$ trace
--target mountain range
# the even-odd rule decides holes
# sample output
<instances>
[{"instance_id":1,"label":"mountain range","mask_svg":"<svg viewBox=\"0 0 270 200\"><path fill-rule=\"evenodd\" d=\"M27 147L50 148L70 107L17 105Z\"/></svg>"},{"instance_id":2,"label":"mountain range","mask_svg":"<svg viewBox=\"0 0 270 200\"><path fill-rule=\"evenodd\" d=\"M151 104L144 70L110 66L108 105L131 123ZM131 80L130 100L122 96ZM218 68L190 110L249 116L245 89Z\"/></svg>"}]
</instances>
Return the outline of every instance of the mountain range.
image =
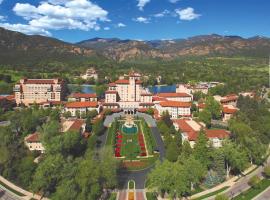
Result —
<instances>
[{"instance_id":1,"label":"mountain range","mask_svg":"<svg viewBox=\"0 0 270 200\"><path fill-rule=\"evenodd\" d=\"M217 34L196 36L185 39L159 40L144 41L132 40L123 40L116 38L95 38L79 42L75 44L64 42L58 39L35 35L31 36L15 32L0 28L0 64L5 64L9 65L16 64L31 64L54 61L65 62L71 60L99 58L111 60L119 62L133 60L140 60L157 59L170 60L183 57L206 56L219 56L230 57L235 56L258 57L268 57L270 50L270 38L258 36L250 38L244 38L237 36L222 36Z\"/></svg>"}]
</instances>

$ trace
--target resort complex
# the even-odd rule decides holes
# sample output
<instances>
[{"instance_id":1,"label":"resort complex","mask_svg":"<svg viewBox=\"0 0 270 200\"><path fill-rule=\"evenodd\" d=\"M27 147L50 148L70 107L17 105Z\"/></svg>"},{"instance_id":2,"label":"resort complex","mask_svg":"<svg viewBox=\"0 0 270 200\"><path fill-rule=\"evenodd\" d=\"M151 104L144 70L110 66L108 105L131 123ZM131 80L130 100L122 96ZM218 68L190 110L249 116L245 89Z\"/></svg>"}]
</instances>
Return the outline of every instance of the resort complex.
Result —
<instances>
[{"instance_id":1,"label":"resort complex","mask_svg":"<svg viewBox=\"0 0 270 200\"><path fill-rule=\"evenodd\" d=\"M118 184L112 184L117 193L110 192L111 199L123 200L140 199L148 199L150 194L155 198L163 196L156 187L163 187L159 180L166 178L180 177L185 185L182 193L178 197L194 197L201 196L212 188L220 188L219 184L225 184L227 188L234 188L230 180L234 180L239 170L254 170L254 166L246 160L252 159L251 163L256 162L254 154L244 154L235 142L239 136L235 135L243 131L248 134L250 130L245 123L239 124L239 113L249 105L254 104L259 96L254 92L241 92L237 94L214 95L210 93L217 88L224 87L224 83L216 82L181 83L175 85L173 90L160 90L156 92L150 87L145 87L143 81L149 77L138 72L132 70L126 75L120 75L118 79L105 83L103 92L98 94L94 92L86 93L77 90L72 91L63 79L20 79L13 87L14 94L2 96L0 100L4 112L11 110L20 114L18 119L12 118L1 126L6 127L13 123L15 133L23 136L23 146L33 158L33 163L39 168L49 156L60 154L65 157L70 155L84 159L90 155L98 158L91 160L105 170L116 170L106 174L100 174L102 180L110 181L113 172ZM89 69L83 78L87 79L91 78L98 79L95 69ZM167 176L165 172L174 168L175 163L180 163L180 168L170 172ZM198 172L194 180L188 176L194 172ZM166 198L170 196L171 191L167 190L164 194ZM240 161L246 163L232 163L243 158L247 159ZM205 191L194 194L198 188ZM82 167L88 164L86 160ZM99 163L95 159L104 161ZM160 88L167 86L154 86ZM59 160L53 165L58 165ZM40 192L39 187L35 192ZM254 143L248 143L250 147ZM19 124L16 120L21 120ZM145 185L146 180L149 185Z\"/></svg>"}]
</instances>

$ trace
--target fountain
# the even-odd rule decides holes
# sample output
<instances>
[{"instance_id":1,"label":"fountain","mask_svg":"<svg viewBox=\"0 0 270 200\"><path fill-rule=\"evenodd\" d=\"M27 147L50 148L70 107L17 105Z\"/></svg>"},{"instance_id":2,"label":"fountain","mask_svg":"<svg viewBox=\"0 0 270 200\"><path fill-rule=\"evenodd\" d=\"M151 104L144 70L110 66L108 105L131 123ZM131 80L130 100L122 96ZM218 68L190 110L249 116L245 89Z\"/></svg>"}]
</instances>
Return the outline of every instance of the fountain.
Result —
<instances>
[{"instance_id":1,"label":"fountain","mask_svg":"<svg viewBox=\"0 0 270 200\"><path fill-rule=\"evenodd\" d=\"M137 133L138 129L137 125L135 124L133 119L132 116L127 116L126 119L125 123L122 125L122 131L127 134L133 134Z\"/></svg>"}]
</instances>

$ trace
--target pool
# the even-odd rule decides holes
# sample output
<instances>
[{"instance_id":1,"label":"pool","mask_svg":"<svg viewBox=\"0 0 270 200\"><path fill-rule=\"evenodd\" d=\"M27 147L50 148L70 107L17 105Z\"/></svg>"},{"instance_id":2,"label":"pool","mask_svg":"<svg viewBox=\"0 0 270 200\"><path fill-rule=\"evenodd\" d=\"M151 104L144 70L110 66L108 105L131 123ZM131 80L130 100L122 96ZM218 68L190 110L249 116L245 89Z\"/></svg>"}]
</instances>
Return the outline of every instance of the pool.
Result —
<instances>
[{"instance_id":1,"label":"pool","mask_svg":"<svg viewBox=\"0 0 270 200\"><path fill-rule=\"evenodd\" d=\"M135 124L130 127L128 127L124 125L122 125L122 132L126 134L136 134L138 132L138 128L136 124Z\"/></svg>"}]
</instances>

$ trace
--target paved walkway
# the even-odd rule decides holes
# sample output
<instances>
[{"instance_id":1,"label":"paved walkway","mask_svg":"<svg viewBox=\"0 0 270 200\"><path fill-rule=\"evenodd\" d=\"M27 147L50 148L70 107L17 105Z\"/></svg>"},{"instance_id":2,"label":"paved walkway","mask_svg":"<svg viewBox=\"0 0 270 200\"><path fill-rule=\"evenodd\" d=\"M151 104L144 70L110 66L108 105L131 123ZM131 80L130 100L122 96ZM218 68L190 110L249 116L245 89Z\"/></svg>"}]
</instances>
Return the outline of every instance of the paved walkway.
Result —
<instances>
[{"instance_id":1,"label":"paved walkway","mask_svg":"<svg viewBox=\"0 0 270 200\"><path fill-rule=\"evenodd\" d=\"M125 190L120 190L122 191L118 192L118 196L117 200L126 200L127 198L127 191Z\"/></svg>"},{"instance_id":2,"label":"paved walkway","mask_svg":"<svg viewBox=\"0 0 270 200\"><path fill-rule=\"evenodd\" d=\"M122 112L118 113L113 113L113 114L106 117L104 121L104 125L105 127L109 127L111 123L116 119L114 118L119 118L121 115L121 117L125 117L125 114ZM138 112L133 116L138 116L144 118L146 122L147 122L150 127L156 127L156 123L155 119L153 119L150 115L143 113Z\"/></svg>"},{"instance_id":3,"label":"paved walkway","mask_svg":"<svg viewBox=\"0 0 270 200\"><path fill-rule=\"evenodd\" d=\"M255 200L269 200L270 198L270 185L268 188L261 193L259 194L254 198L252 199Z\"/></svg>"},{"instance_id":4,"label":"paved walkway","mask_svg":"<svg viewBox=\"0 0 270 200\"><path fill-rule=\"evenodd\" d=\"M14 196L11 198L20 199L25 199L30 200L32 198L37 199L50 200L47 198L42 198L40 195L34 194L19 187L12 183L6 179L4 177L0 176L0 181L2 182L9 187L18 192L26 196L22 197L19 197L11 192L12 191L7 191L9 194L9 196Z\"/></svg>"},{"instance_id":5,"label":"paved walkway","mask_svg":"<svg viewBox=\"0 0 270 200\"><path fill-rule=\"evenodd\" d=\"M196 194L192 196L191 195L191 199L195 199L197 198L208 194L219 190L225 187L232 187L236 182L236 181L240 178L236 176L212 188ZM253 170L256 166L253 166L251 167L244 172L244 174L246 174ZM210 198L211 200L211 197Z\"/></svg>"}]
</instances>

